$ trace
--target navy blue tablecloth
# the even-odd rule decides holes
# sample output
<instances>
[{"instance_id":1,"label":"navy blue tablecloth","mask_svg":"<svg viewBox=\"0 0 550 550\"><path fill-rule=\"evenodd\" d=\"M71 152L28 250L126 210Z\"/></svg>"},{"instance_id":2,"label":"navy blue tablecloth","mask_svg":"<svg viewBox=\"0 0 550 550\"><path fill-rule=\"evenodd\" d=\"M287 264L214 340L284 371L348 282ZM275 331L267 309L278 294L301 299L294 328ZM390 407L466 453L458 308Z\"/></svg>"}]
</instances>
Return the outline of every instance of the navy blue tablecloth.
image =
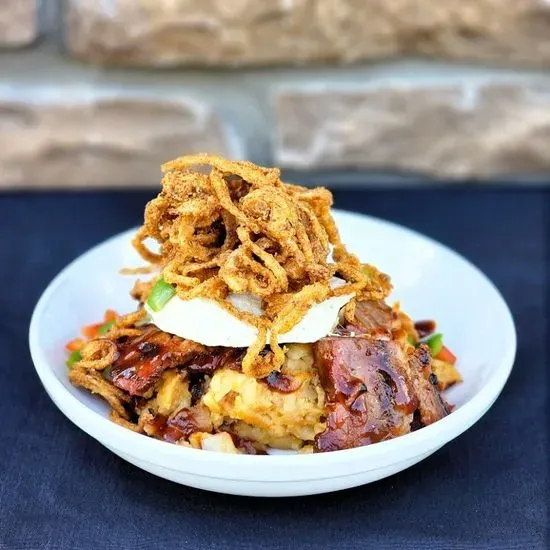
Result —
<instances>
[{"instance_id":1,"label":"navy blue tablecloth","mask_svg":"<svg viewBox=\"0 0 550 550\"><path fill-rule=\"evenodd\" d=\"M105 192L74 194L0 194L0 549L151 549L196 548L213 549L330 548L351 549L538 549L547 548L547 407L546 392L548 360L548 250L550 235L550 193L539 191L455 189L344 191L335 192L336 206L386 218L420 230L454 248L481 267L492 278L510 304L518 328L519 344L516 366L502 395L488 414L469 431L426 460L404 472L371 485L332 494L292 499L256 499L221 495L179 486L144 472L116 457L69 422L48 399L33 369L26 341L31 312L42 290L64 265L100 240L140 222L144 203L152 192Z\"/></svg>"}]
</instances>

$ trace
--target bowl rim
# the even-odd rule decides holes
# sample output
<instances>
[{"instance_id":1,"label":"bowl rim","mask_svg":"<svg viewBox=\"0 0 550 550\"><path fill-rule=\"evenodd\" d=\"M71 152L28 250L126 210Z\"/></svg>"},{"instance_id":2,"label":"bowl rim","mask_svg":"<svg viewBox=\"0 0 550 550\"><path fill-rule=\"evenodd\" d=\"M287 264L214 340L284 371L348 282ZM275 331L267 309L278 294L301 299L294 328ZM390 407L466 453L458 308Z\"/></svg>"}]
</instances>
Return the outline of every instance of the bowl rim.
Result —
<instances>
[{"instance_id":1,"label":"bowl rim","mask_svg":"<svg viewBox=\"0 0 550 550\"><path fill-rule=\"evenodd\" d=\"M224 476L209 475L208 477L241 480L249 479L246 468L263 467L279 470L308 465L318 467L325 465L348 464L358 461L364 462L363 471L368 469L369 459L378 460L382 457L396 453L403 460L406 452L420 454L444 445L468 429L487 412L502 391L510 375L515 359L517 344L517 334L512 314L501 293L491 280L474 264L449 247L421 233L402 225L372 216L338 209L332 209L336 216L371 222L393 231L404 232L430 246L440 249L473 271L494 294L493 298L498 302L503 314L502 324L506 327L505 340L506 344L482 388L471 398L445 418L414 432L389 440L366 446L323 453L284 455L254 455L208 452L198 449L175 445L136 433L91 410L75 396L69 392L55 374L39 343L40 320L49 303L51 294L60 286L76 264L84 260L98 249L135 232L135 227L112 236L94 246L73 260L57 274L42 293L33 312L29 328L29 346L35 369L45 389L56 405L67 418L88 434L102 443L108 440L108 446L134 456L145 453L150 463L153 456L156 464L161 458L178 459L183 466L186 458L212 466L223 466ZM324 478L338 476L324 474ZM233 475L226 475L229 469ZM318 476L311 479L322 479Z\"/></svg>"}]
</instances>

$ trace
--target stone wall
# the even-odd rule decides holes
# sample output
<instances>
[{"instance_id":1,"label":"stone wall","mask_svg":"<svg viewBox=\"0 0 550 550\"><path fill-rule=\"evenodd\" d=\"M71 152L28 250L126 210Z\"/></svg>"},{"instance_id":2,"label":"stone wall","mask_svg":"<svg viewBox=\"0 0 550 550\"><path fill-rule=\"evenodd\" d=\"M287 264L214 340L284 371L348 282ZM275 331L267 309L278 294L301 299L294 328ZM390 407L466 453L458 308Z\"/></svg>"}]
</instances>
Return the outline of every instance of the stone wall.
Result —
<instances>
[{"instance_id":1,"label":"stone wall","mask_svg":"<svg viewBox=\"0 0 550 550\"><path fill-rule=\"evenodd\" d=\"M98 63L148 66L301 64L326 62L347 63L413 55L506 63L516 62L546 66L550 66L550 2L542 0L208 0L107 0L68 0L67 45L72 54L84 60Z\"/></svg>"},{"instance_id":2,"label":"stone wall","mask_svg":"<svg viewBox=\"0 0 550 550\"><path fill-rule=\"evenodd\" d=\"M150 184L158 180L159 163L174 158L184 151L197 152L214 150L226 154L232 154L227 145L227 138L219 118L203 103L188 100L147 97L113 96L73 97L69 100L46 99L38 102L0 95L0 157L0 187L24 186L30 182L37 187L68 185L80 187L102 186L106 183L116 186L137 186Z\"/></svg>"},{"instance_id":3,"label":"stone wall","mask_svg":"<svg viewBox=\"0 0 550 550\"><path fill-rule=\"evenodd\" d=\"M549 171L550 162L550 81L546 85L484 82L466 87L460 84L415 85L399 83L355 90L324 90L292 89L280 92L276 99L278 127L278 141L276 149L276 163L301 169L351 166L371 169L409 171L446 178L468 179Z\"/></svg>"},{"instance_id":4,"label":"stone wall","mask_svg":"<svg viewBox=\"0 0 550 550\"><path fill-rule=\"evenodd\" d=\"M0 188L42 187L137 186L158 184L160 163L185 152L211 151L295 170L361 170L363 175L385 173L385 182L400 174L456 180L491 180L528 175L550 180L550 30L550 0L270 0L25 0L1 0L0 5Z\"/></svg>"},{"instance_id":5,"label":"stone wall","mask_svg":"<svg viewBox=\"0 0 550 550\"><path fill-rule=\"evenodd\" d=\"M0 3L0 47L11 48L25 46L31 43L37 38L38 28L38 0L3 0Z\"/></svg>"}]
</instances>

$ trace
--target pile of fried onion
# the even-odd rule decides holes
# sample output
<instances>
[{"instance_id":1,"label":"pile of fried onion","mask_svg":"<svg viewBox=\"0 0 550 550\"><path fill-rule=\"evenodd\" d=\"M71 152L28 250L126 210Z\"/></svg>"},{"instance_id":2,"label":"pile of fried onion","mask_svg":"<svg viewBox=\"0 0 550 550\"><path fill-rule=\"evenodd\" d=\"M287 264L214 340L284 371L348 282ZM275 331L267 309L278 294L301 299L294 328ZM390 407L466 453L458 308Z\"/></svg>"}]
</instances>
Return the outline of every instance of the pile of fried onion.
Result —
<instances>
[{"instance_id":1,"label":"pile of fried onion","mask_svg":"<svg viewBox=\"0 0 550 550\"><path fill-rule=\"evenodd\" d=\"M159 195L147 205L143 224L132 242L143 259L158 268L163 279L174 286L179 297L184 300L199 296L214 300L238 318L258 328L258 339L248 350L241 366L246 374L260 378L281 367L284 361L284 351L278 343L278 335L289 331L302 319L311 306L333 296L354 294L355 298L346 306L345 315L349 320L353 315L356 301L385 299L390 289L389 279L371 266L366 266L341 243L338 231L331 215L332 195L325 187L311 189L281 182L279 169L261 167L245 161L232 161L208 153L181 157L163 165L162 189ZM261 298L264 315L260 317L237 310L227 299L229 293L249 293ZM346 282L336 289L331 289L330 281L335 275ZM158 251L152 251L147 242L150 238L158 243Z\"/></svg>"}]
</instances>

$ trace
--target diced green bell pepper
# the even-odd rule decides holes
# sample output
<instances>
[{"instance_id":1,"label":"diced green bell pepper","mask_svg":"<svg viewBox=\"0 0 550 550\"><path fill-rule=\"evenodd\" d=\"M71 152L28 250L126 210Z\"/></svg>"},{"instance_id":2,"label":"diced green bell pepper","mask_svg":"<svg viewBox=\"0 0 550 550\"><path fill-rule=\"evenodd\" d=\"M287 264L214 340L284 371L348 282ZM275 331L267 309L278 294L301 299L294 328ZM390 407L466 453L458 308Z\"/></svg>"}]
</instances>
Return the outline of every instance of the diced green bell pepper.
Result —
<instances>
[{"instance_id":1,"label":"diced green bell pepper","mask_svg":"<svg viewBox=\"0 0 550 550\"><path fill-rule=\"evenodd\" d=\"M160 278L155 285L152 290L147 300L148 306L155 312L160 311L172 297L176 294L176 290L171 284L167 283L161 278Z\"/></svg>"},{"instance_id":2,"label":"diced green bell pepper","mask_svg":"<svg viewBox=\"0 0 550 550\"><path fill-rule=\"evenodd\" d=\"M441 351L443 347L443 335L439 333L432 336L424 342L430 349L432 357L437 357Z\"/></svg>"},{"instance_id":3,"label":"diced green bell pepper","mask_svg":"<svg viewBox=\"0 0 550 550\"><path fill-rule=\"evenodd\" d=\"M98 335L104 335L108 333L111 329L113 326L115 322L115 320L111 320L103 324L98 330Z\"/></svg>"},{"instance_id":4,"label":"diced green bell pepper","mask_svg":"<svg viewBox=\"0 0 550 550\"><path fill-rule=\"evenodd\" d=\"M82 359L82 355L81 355L80 351L73 351L69 356L66 362L66 365L71 369L74 365L76 363Z\"/></svg>"}]
</instances>

